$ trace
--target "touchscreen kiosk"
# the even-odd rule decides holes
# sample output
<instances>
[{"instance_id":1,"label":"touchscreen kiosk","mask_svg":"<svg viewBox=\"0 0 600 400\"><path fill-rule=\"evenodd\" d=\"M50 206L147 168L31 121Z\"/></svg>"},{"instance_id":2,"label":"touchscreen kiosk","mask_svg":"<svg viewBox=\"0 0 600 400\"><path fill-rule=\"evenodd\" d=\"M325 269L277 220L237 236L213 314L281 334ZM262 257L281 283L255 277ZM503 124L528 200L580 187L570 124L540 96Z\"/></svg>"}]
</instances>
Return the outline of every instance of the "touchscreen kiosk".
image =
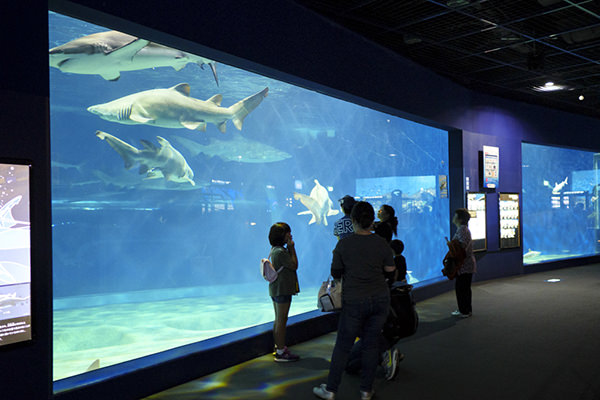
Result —
<instances>
[{"instance_id":1,"label":"touchscreen kiosk","mask_svg":"<svg viewBox=\"0 0 600 400\"><path fill-rule=\"evenodd\" d=\"M473 251L483 251L487 249L486 222L486 198L485 193L468 192L467 195L467 208L471 216L468 226L472 236L473 246Z\"/></svg>"},{"instance_id":2,"label":"touchscreen kiosk","mask_svg":"<svg viewBox=\"0 0 600 400\"><path fill-rule=\"evenodd\" d=\"M0 347L19 342L31 340L31 308L30 301L31 281L30 197L30 165L11 163L0 161Z\"/></svg>"}]
</instances>

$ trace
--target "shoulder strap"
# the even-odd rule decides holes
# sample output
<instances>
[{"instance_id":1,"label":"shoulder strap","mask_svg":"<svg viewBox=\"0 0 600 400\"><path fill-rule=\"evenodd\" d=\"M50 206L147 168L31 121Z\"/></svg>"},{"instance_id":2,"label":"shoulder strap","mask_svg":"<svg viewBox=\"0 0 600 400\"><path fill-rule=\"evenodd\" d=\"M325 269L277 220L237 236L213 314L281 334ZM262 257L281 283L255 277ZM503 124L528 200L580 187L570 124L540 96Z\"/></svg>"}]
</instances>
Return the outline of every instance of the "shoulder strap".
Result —
<instances>
[{"instance_id":1,"label":"shoulder strap","mask_svg":"<svg viewBox=\"0 0 600 400\"><path fill-rule=\"evenodd\" d=\"M273 246L271 249L271 250L268 257L269 261L271 262L271 265L273 265L271 261L270 260L271 260L271 256L272 252L275 247L281 247L279 246ZM275 270L278 274L279 273L286 267L284 266L282 266L279 269ZM274 269L274 266L273 267Z\"/></svg>"}]
</instances>

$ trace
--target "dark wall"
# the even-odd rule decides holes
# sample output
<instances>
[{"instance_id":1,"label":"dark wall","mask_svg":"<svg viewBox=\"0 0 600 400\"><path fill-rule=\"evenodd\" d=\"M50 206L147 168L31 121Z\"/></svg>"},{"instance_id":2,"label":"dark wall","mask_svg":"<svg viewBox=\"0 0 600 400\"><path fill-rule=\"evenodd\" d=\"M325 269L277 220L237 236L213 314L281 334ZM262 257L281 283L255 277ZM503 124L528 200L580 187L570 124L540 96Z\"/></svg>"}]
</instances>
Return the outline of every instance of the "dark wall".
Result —
<instances>
[{"instance_id":1,"label":"dark wall","mask_svg":"<svg viewBox=\"0 0 600 400\"><path fill-rule=\"evenodd\" d=\"M49 397L51 392L51 309L52 305L51 280L51 257L49 153L48 119L47 24L47 10L44 3L32 8L31 2L2 2L0 6L0 46L2 53L0 60L0 158L29 160L32 164L31 175L32 180L31 195L32 200L31 219L32 251L32 293L31 297L33 341L23 344L0 348L0 399L44 399Z\"/></svg>"},{"instance_id":2,"label":"dark wall","mask_svg":"<svg viewBox=\"0 0 600 400\"><path fill-rule=\"evenodd\" d=\"M600 149L600 138L592 134L600 128L599 120L498 98L470 91L330 23L288 0L212 0L177 2L158 0L77 0L73 2L49 0L53 10L189 51L368 106L445 128L465 131L461 137L452 134L452 148L465 153L451 164L451 201L453 206L463 202L461 170L470 176L476 172L474 157L481 144L501 146L500 191L520 191L520 141L525 141ZM33 321L36 325L35 340L28 345L0 350L0 385L3 399L46 398L51 391L51 254L48 113L47 3L35 2L2 2L0 17L3 56L0 62L0 112L1 157L26 158L32 160L35 198L32 215L33 253ZM480 277L492 277L522 272L518 251L491 251L480 260ZM160 379L160 368L146 371L155 378L148 381L158 389L179 383L173 374L164 374L168 379ZM122 398L140 397L135 388L123 388ZM489 249L498 244L495 238Z\"/></svg>"}]
</instances>

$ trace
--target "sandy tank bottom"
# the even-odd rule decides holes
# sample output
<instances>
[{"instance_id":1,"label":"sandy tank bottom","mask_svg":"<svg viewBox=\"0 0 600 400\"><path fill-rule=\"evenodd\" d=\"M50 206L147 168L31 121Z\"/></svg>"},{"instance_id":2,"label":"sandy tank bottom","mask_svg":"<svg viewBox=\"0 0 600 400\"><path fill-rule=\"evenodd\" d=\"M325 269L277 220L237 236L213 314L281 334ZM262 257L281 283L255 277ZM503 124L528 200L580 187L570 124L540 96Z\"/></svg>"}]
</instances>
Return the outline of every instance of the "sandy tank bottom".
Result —
<instances>
[{"instance_id":1,"label":"sandy tank bottom","mask_svg":"<svg viewBox=\"0 0 600 400\"><path fill-rule=\"evenodd\" d=\"M125 302L114 304L76 308L55 309L53 325L53 379L57 380L84 373L89 370L105 367L232 332L272 321L274 317L273 306L268 295L267 288L263 288L260 292L192 297L142 302ZM310 311L315 309L318 288L303 288L302 292L293 298L290 316ZM123 293L119 296L126 300L128 293Z\"/></svg>"}]
</instances>

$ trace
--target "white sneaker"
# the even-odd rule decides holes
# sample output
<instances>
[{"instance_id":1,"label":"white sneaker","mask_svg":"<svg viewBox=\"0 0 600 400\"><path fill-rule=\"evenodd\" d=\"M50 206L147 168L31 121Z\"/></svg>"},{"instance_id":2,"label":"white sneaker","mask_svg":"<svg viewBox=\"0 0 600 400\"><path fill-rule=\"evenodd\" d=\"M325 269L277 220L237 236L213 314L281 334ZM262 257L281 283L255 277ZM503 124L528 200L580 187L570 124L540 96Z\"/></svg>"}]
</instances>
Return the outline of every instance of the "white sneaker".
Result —
<instances>
[{"instance_id":1,"label":"white sneaker","mask_svg":"<svg viewBox=\"0 0 600 400\"><path fill-rule=\"evenodd\" d=\"M467 313L469 314L464 314L459 311L460 310L456 310L451 313L452 316L457 316L463 318L467 318L472 316L472 312Z\"/></svg>"},{"instance_id":2,"label":"white sneaker","mask_svg":"<svg viewBox=\"0 0 600 400\"><path fill-rule=\"evenodd\" d=\"M331 392L327 390L326 384L322 384L318 387L314 387L313 389L313 393L318 397L322 399L328 400L329 399L335 399L335 392Z\"/></svg>"},{"instance_id":3,"label":"white sneaker","mask_svg":"<svg viewBox=\"0 0 600 400\"><path fill-rule=\"evenodd\" d=\"M385 352L384 361L384 367L386 380L391 380L395 377L399 360L399 351L394 348Z\"/></svg>"}]
</instances>

